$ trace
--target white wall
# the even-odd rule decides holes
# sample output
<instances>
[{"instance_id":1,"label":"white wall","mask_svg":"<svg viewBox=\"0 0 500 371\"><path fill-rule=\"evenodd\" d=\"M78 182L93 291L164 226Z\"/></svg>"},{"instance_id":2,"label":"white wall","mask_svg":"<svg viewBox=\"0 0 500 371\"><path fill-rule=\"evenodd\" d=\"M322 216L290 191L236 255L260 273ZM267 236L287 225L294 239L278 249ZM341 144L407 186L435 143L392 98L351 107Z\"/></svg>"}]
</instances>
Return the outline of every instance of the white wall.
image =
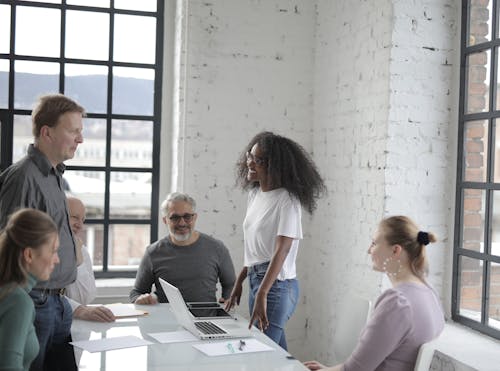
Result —
<instances>
[{"instance_id":1,"label":"white wall","mask_svg":"<svg viewBox=\"0 0 500 371\"><path fill-rule=\"evenodd\" d=\"M366 251L374 228L383 215L398 213L411 215L424 227L433 230L446 240L429 250L432 269L431 281L449 303L449 257L453 219L456 119L457 82L459 2L449 0L419 1L380 0L376 1L346 0L327 1L243 0L177 0L185 9L184 34L178 40L182 52L177 114L164 118L163 143L168 146L173 140L179 150L173 155L162 153L162 197L172 186L193 194L199 201L199 229L223 240L229 248L238 271L242 263L242 222L245 210L245 195L234 187L234 165L241 150L253 135L264 129L286 135L299 142L312 153L327 183L329 195L321 201L315 216L304 218L305 235L298 261L301 295L299 307L287 328L290 352L300 359L316 358L332 363L331 335L335 330L335 310L339 298L348 291L374 299L383 285L381 276L370 271ZM178 125L178 137L172 137L174 125ZM166 90L175 88L172 82L166 82ZM173 168L178 176L167 176Z\"/></svg>"}]
</instances>

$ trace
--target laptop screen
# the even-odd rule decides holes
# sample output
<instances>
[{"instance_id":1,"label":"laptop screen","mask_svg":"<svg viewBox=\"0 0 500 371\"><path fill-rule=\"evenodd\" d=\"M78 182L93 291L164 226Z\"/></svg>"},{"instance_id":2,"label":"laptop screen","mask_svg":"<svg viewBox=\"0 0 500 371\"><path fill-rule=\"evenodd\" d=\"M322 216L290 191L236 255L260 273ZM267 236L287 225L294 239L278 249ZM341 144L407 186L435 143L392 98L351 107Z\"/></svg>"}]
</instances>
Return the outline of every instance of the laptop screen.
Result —
<instances>
[{"instance_id":1,"label":"laptop screen","mask_svg":"<svg viewBox=\"0 0 500 371\"><path fill-rule=\"evenodd\" d=\"M231 318L231 315L228 313L222 308L189 308L189 310L194 317L199 318Z\"/></svg>"}]
</instances>

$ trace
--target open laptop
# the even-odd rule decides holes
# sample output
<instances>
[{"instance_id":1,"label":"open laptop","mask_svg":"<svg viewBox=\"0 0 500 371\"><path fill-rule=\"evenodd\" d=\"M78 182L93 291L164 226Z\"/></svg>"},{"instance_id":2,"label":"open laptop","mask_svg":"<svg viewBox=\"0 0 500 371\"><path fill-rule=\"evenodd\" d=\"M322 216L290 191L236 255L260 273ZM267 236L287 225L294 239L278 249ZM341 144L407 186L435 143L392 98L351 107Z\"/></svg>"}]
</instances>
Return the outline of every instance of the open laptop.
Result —
<instances>
[{"instance_id":1,"label":"open laptop","mask_svg":"<svg viewBox=\"0 0 500 371\"><path fill-rule=\"evenodd\" d=\"M249 337L253 336L252 335L249 329L244 328L234 320L197 320L192 317L184 300L181 293L177 288L161 278L159 280L162 288L166 295L171 307L171 309L177 320L180 324L194 335L203 340L210 339L221 339L228 338Z\"/></svg>"}]
</instances>

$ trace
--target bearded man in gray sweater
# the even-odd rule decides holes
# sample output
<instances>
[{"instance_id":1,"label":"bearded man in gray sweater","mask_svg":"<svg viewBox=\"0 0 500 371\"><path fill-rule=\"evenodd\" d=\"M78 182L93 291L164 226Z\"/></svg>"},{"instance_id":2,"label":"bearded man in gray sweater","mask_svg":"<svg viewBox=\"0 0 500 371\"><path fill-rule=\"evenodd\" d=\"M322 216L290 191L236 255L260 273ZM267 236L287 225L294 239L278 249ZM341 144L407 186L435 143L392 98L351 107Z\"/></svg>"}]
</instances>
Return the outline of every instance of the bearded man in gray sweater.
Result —
<instances>
[{"instance_id":1,"label":"bearded man in gray sweater","mask_svg":"<svg viewBox=\"0 0 500 371\"><path fill-rule=\"evenodd\" d=\"M195 230L195 225L197 217L195 200L189 194L175 192L168 195L161 205L163 220L170 234L148 246L139 266L134 287L130 293L130 301L137 304L154 304L158 302L164 303L168 301L159 282L160 277L178 288L186 302L216 302L216 285L219 280L222 288L220 302L229 297L235 281L235 273L233 264L228 250L222 242L210 236ZM151 287L154 282L157 291L151 294Z\"/></svg>"}]
</instances>

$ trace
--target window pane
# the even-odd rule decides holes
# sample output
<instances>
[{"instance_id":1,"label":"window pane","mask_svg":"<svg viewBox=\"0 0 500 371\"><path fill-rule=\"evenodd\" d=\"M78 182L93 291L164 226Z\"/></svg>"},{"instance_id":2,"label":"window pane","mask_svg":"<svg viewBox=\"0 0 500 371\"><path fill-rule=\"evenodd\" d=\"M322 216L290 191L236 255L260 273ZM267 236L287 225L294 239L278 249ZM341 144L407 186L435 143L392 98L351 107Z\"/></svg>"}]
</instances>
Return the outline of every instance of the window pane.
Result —
<instances>
[{"instance_id":1,"label":"window pane","mask_svg":"<svg viewBox=\"0 0 500 371\"><path fill-rule=\"evenodd\" d=\"M82 238L83 242L88 249L94 266L94 270L98 271L102 271L103 259L103 247L104 235L103 231L104 229L102 224L93 224L85 223L84 230L82 234ZM89 212L87 208L87 218L89 218Z\"/></svg>"},{"instance_id":2,"label":"window pane","mask_svg":"<svg viewBox=\"0 0 500 371\"><path fill-rule=\"evenodd\" d=\"M496 119L492 122L494 122L495 134L495 152L494 171L494 182L496 183L500 183L500 120Z\"/></svg>"},{"instance_id":3,"label":"window pane","mask_svg":"<svg viewBox=\"0 0 500 371\"><path fill-rule=\"evenodd\" d=\"M153 129L153 123L149 121L136 121L114 120L112 124L111 157L111 166L124 167L131 167L152 168L152 151Z\"/></svg>"},{"instance_id":4,"label":"window pane","mask_svg":"<svg viewBox=\"0 0 500 371\"><path fill-rule=\"evenodd\" d=\"M83 201L86 208L86 215L87 219L100 219L104 217L104 202L105 180L105 173L97 171L77 170L66 170L64 173L64 178L66 181L70 192Z\"/></svg>"},{"instance_id":5,"label":"window pane","mask_svg":"<svg viewBox=\"0 0 500 371\"><path fill-rule=\"evenodd\" d=\"M8 82L9 76L8 77L9 68L9 61L7 60L0 59L0 108L7 108L8 106L8 98L9 80Z\"/></svg>"},{"instance_id":6,"label":"window pane","mask_svg":"<svg viewBox=\"0 0 500 371\"><path fill-rule=\"evenodd\" d=\"M116 224L110 225L109 236L109 251L108 260L109 270L116 270L137 268L144 253L145 249L150 243L150 225L123 225Z\"/></svg>"},{"instance_id":7,"label":"window pane","mask_svg":"<svg viewBox=\"0 0 500 371\"><path fill-rule=\"evenodd\" d=\"M75 166L104 166L106 157L106 123L105 119L84 118L83 123L83 132L84 142L79 145L74 158L65 162L66 165Z\"/></svg>"},{"instance_id":8,"label":"window pane","mask_svg":"<svg viewBox=\"0 0 500 371\"><path fill-rule=\"evenodd\" d=\"M31 116L27 115L14 115L13 132L13 154L12 152L13 163L19 160L26 155L27 151L28 145L33 142L32 125Z\"/></svg>"},{"instance_id":9,"label":"window pane","mask_svg":"<svg viewBox=\"0 0 500 371\"><path fill-rule=\"evenodd\" d=\"M70 5L76 5L94 7L109 8L110 4L110 0L67 0L66 3Z\"/></svg>"},{"instance_id":10,"label":"window pane","mask_svg":"<svg viewBox=\"0 0 500 371\"><path fill-rule=\"evenodd\" d=\"M472 54L466 57L466 80L467 82L465 96L465 113L484 112L489 110L489 91L488 91L490 75L490 67L489 63L490 59L490 50Z\"/></svg>"},{"instance_id":11,"label":"window pane","mask_svg":"<svg viewBox=\"0 0 500 371\"><path fill-rule=\"evenodd\" d=\"M125 172L111 172L110 197L110 218L122 218L145 219L150 218L151 200L151 173Z\"/></svg>"},{"instance_id":12,"label":"window pane","mask_svg":"<svg viewBox=\"0 0 500 371\"><path fill-rule=\"evenodd\" d=\"M481 182L486 182L487 169L488 137L488 122L484 120L482 121L476 121L466 122L464 126L464 181Z\"/></svg>"},{"instance_id":13,"label":"window pane","mask_svg":"<svg viewBox=\"0 0 500 371\"><path fill-rule=\"evenodd\" d=\"M491 226L491 241L492 239L491 248L491 254L495 255L500 256L500 191L493 191L493 206Z\"/></svg>"},{"instance_id":14,"label":"window pane","mask_svg":"<svg viewBox=\"0 0 500 371\"><path fill-rule=\"evenodd\" d=\"M66 64L65 75L65 94L74 99L85 108L86 112L91 113L105 113L107 108L107 89L108 67L104 66L73 64Z\"/></svg>"},{"instance_id":15,"label":"window pane","mask_svg":"<svg viewBox=\"0 0 500 371\"><path fill-rule=\"evenodd\" d=\"M0 53L5 53L5 54L9 53L10 49L10 28L11 22L10 24L11 9L10 5L0 4Z\"/></svg>"},{"instance_id":16,"label":"window pane","mask_svg":"<svg viewBox=\"0 0 500 371\"><path fill-rule=\"evenodd\" d=\"M157 8L156 7L157 0L143 0L139 1L135 0L115 0L114 3L114 7L117 9L140 10L138 11L150 11L155 12Z\"/></svg>"},{"instance_id":17,"label":"window pane","mask_svg":"<svg viewBox=\"0 0 500 371\"><path fill-rule=\"evenodd\" d=\"M482 267L483 262L479 260L463 256L460 256L460 272L461 270L459 291L460 293L460 303L459 314L479 322L481 321L482 286L483 287Z\"/></svg>"},{"instance_id":18,"label":"window pane","mask_svg":"<svg viewBox=\"0 0 500 371\"><path fill-rule=\"evenodd\" d=\"M151 64L155 63L156 27L156 19L151 17L128 15L122 15L118 14L115 16L114 33L114 51L113 60L123 62L147 63Z\"/></svg>"},{"instance_id":19,"label":"window pane","mask_svg":"<svg viewBox=\"0 0 500 371\"><path fill-rule=\"evenodd\" d=\"M483 43L490 40L491 36L491 26L492 22L491 11L491 1L481 1L469 0L469 5L468 3L469 10L468 29L467 46Z\"/></svg>"},{"instance_id":20,"label":"window pane","mask_svg":"<svg viewBox=\"0 0 500 371\"><path fill-rule=\"evenodd\" d=\"M16 15L15 54L36 56L55 57L60 57L60 38L61 34L60 25L60 19L61 15L59 9L39 8L18 6Z\"/></svg>"},{"instance_id":21,"label":"window pane","mask_svg":"<svg viewBox=\"0 0 500 371\"><path fill-rule=\"evenodd\" d=\"M490 270L489 307L489 315L488 324L495 329L500 330L500 264L492 262L490 264Z\"/></svg>"},{"instance_id":22,"label":"window pane","mask_svg":"<svg viewBox=\"0 0 500 371\"><path fill-rule=\"evenodd\" d=\"M33 2L44 3L61 4L61 0L30 0Z\"/></svg>"},{"instance_id":23,"label":"window pane","mask_svg":"<svg viewBox=\"0 0 500 371\"><path fill-rule=\"evenodd\" d=\"M469 189L465 189L464 192L463 208L462 245L463 248L475 251L484 252L484 229L485 207L485 190Z\"/></svg>"},{"instance_id":24,"label":"window pane","mask_svg":"<svg viewBox=\"0 0 500 371\"><path fill-rule=\"evenodd\" d=\"M119 67L113 67L113 113L118 114L143 115L153 115L154 99L154 70L150 69Z\"/></svg>"},{"instance_id":25,"label":"window pane","mask_svg":"<svg viewBox=\"0 0 500 371\"><path fill-rule=\"evenodd\" d=\"M104 13L81 11L77 11L67 10L65 56L71 58L98 60L108 60L109 54L109 14Z\"/></svg>"},{"instance_id":26,"label":"window pane","mask_svg":"<svg viewBox=\"0 0 500 371\"><path fill-rule=\"evenodd\" d=\"M50 62L20 61L15 61L14 70L15 68L15 92L14 107L22 109L32 109L37 100L40 95L59 92L59 64Z\"/></svg>"}]
</instances>

